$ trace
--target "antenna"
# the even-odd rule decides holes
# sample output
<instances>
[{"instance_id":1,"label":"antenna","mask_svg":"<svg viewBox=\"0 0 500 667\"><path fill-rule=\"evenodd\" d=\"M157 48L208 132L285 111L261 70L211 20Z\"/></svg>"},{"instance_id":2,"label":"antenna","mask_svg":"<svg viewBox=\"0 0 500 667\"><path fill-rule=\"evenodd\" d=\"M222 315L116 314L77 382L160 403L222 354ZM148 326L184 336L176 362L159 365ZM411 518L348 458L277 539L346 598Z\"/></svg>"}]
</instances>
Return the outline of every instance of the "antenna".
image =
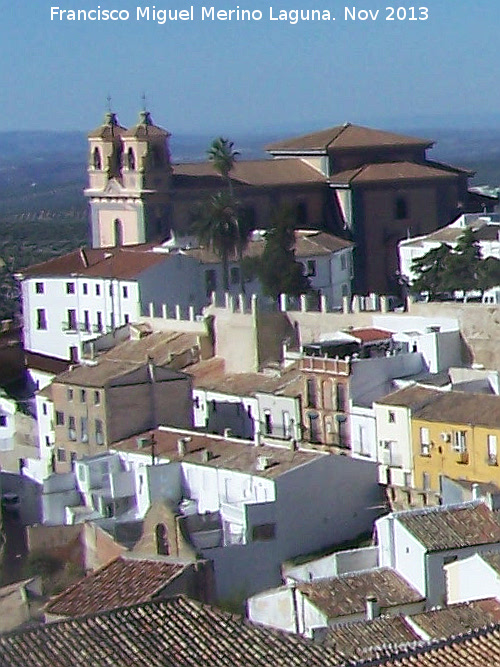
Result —
<instances>
[{"instance_id":1,"label":"antenna","mask_svg":"<svg viewBox=\"0 0 500 667\"><path fill-rule=\"evenodd\" d=\"M143 111L146 112L147 108L147 101L146 94L144 91L141 96L141 98L143 106Z\"/></svg>"},{"instance_id":2,"label":"antenna","mask_svg":"<svg viewBox=\"0 0 500 667\"><path fill-rule=\"evenodd\" d=\"M112 99L110 94L108 92L107 98L106 96L107 104L107 109L110 114L112 111Z\"/></svg>"}]
</instances>

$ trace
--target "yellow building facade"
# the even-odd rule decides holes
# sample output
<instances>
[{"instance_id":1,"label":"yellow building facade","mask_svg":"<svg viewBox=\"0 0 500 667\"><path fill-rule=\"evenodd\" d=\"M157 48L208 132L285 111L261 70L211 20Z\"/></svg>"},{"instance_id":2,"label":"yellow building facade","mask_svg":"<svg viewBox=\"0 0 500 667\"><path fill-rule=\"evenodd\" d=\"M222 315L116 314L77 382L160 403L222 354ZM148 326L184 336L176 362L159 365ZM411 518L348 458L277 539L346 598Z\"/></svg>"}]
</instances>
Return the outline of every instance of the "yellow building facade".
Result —
<instances>
[{"instance_id":1,"label":"yellow building facade","mask_svg":"<svg viewBox=\"0 0 500 667\"><path fill-rule=\"evenodd\" d=\"M446 392L429 405L413 414L411 421L412 447L415 487L440 492L440 476L444 475L455 480L500 484L500 472L498 450L500 443L500 396Z\"/></svg>"}]
</instances>

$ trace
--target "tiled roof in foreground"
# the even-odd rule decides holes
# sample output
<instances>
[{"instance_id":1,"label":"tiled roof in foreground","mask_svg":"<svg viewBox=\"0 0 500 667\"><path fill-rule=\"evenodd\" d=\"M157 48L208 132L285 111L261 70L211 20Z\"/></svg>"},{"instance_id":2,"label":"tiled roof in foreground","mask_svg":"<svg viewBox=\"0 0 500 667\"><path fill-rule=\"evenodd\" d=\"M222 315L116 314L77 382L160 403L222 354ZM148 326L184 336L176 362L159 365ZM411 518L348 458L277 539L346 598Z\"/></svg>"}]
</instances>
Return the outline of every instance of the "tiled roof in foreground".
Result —
<instances>
[{"instance_id":1,"label":"tiled roof in foreground","mask_svg":"<svg viewBox=\"0 0 500 667\"><path fill-rule=\"evenodd\" d=\"M45 612L55 615L75 616L83 614L96 613L130 604L135 604L150 600L185 569L185 565L173 562L167 558L158 557L154 558L135 558L120 556L103 567L91 573L68 588L48 603L45 608Z\"/></svg>"},{"instance_id":2,"label":"tiled roof in foreground","mask_svg":"<svg viewBox=\"0 0 500 667\"><path fill-rule=\"evenodd\" d=\"M324 645L333 647L346 657L352 656L358 658L367 657L379 647L394 647L421 640L420 636L414 631L402 616L385 616L374 620L343 624L332 627L327 631L324 641Z\"/></svg>"},{"instance_id":3,"label":"tiled roof in foreground","mask_svg":"<svg viewBox=\"0 0 500 667\"><path fill-rule=\"evenodd\" d=\"M0 664L4 667L221 667L322 667L339 664L339 657L333 648L323 647L303 639L250 625L237 616L225 613L185 598L181 597L159 602L152 602L48 624L27 630L0 635Z\"/></svg>"},{"instance_id":4,"label":"tiled roof in foreground","mask_svg":"<svg viewBox=\"0 0 500 667\"><path fill-rule=\"evenodd\" d=\"M413 644L392 652L384 651L385 655L378 658L370 658L348 663L349 667L500 667L500 626L496 625L466 633L461 635L430 643Z\"/></svg>"},{"instance_id":5,"label":"tiled roof in foreground","mask_svg":"<svg viewBox=\"0 0 500 667\"><path fill-rule=\"evenodd\" d=\"M412 621L417 624L420 629L427 634L429 638L443 638L486 626L491 624L500 622L500 603L494 598L490 598L457 604L442 608L428 611L411 616Z\"/></svg>"}]
</instances>

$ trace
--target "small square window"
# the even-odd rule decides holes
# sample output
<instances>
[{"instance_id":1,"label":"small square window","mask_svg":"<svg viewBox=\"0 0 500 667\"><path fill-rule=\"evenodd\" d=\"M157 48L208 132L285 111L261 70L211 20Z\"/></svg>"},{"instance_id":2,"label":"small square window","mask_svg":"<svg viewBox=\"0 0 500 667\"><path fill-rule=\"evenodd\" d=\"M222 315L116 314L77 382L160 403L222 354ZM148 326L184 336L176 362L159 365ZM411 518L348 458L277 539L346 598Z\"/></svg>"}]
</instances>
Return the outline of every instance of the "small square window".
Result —
<instances>
[{"instance_id":1,"label":"small square window","mask_svg":"<svg viewBox=\"0 0 500 667\"><path fill-rule=\"evenodd\" d=\"M128 298L128 286L123 286L122 288L123 298Z\"/></svg>"},{"instance_id":2,"label":"small square window","mask_svg":"<svg viewBox=\"0 0 500 667\"><path fill-rule=\"evenodd\" d=\"M51 445L49 436L45 436L45 442L46 446L50 446Z\"/></svg>"},{"instance_id":3,"label":"small square window","mask_svg":"<svg viewBox=\"0 0 500 667\"><path fill-rule=\"evenodd\" d=\"M58 448L57 451L57 458L58 462L65 462L66 460L66 450L63 448Z\"/></svg>"},{"instance_id":4,"label":"small square window","mask_svg":"<svg viewBox=\"0 0 500 667\"><path fill-rule=\"evenodd\" d=\"M45 403L42 404L42 409L43 415L47 415L47 404Z\"/></svg>"},{"instance_id":5,"label":"small square window","mask_svg":"<svg viewBox=\"0 0 500 667\"><path fill-rule=\"evenodd\" d=\"M75 294L75 283L71 282L67 282L66 285L66 293L69 294Z\"/></svg>"},{"instance_id":6,"label":"small square window","mask_svg":"<svg viewBox=\"0 0 500 667\"><path fill-rule=\"evenodd\" d=\"M100 392L96 390L95 392L94 390L94 403L95 405L99 405L100 403Z\"/></svg>"},{"instance_id":7,"label":"small square window","mask_svg":"<svg viewBox=\"0 0 500 667\"><path fill-rule=\"evenodd\" d=\"M96 296L100 296L101 292L101 288L99 284L96 284L95 287L95 292Z\"/></svg>"},{"instance_id":8,"label":"small square window","mask_svg":"<svg viewBox=\"0 0 500 667\"><path fill-rule=\"evenodd\" d=\"M5 415L0 415L0 427L6 427L7 425L7 416Z\"/></svg>"},{"instance_id":9,"label":"small square window","mask_svg":"<svg viewBox=\"0 0 500 667\"><path fill-rule=\"evenodd\" d=\"M395 423L396 419L395 414L395 412L391 411L389 411L388 416L388 422L391 423Z\"/></svg>"},{"instance_id":10,"label":"small square window","mask_svg":"<svg viewBox=\"0 0 500 667\"><path fill-rule=\"evenodd\" d=\"M67 399L70 401L72 401L74 396L74 393L72 388L68 388L67 391Z\"/></svg>"},{"instance_id":11,"label":"small square window","mask_svg":"<svg viewBox=\"0 0 500 667\"><path fill-rule=\"evenodd\" d=\"M80 402L84 403L86 400L86 390L82 389L80 391Z\"/></svg>"},{"instance_id":12,"label":"small square window","mask_svg":"<svg viewBox=\"0 0 500 667\"><path fill-rule=\"evenodd\" d=\"M55 415L56 421L56 425L60 426L63 425L64 425L64 413L60 411L56 411Z\"/></svg>"},{"instance_id":13,"label":"small square window","mask_svg":"<svg viewBox=\"0 0 500 667\"><path fill-rule=\"evenodd\" d=\"M124 314L124 323L127 324L129 323L130 319L129 315L128 314Z\"/></svg>"},{"instance_id":14,"label":"small square window","mask_svg":"<svg viewBox=\"0 0 500 667\"><path fill-rule=\"evenodd\" d=\"M316 261L314 260L308 260L307 263L307 274L310 278L316 276Z\"/></svg>"},{"instance_id":15,"label":"small square window","mask_svg":"<svg viewBox=\"0 0 500 667\"><path fill-rule=\"evenodd\" d=\"M83 283L82 290L83 290L83 294L86 295L88 294L88 285L87 283Z\"/></svg>"},{"instance_id":16,"label":"small square window","mask_svg":"<svg viewBox=\"0 0 500 667\"><path fill-rule=\"evenodd\" d=\"M42 282L36 282L35 285L35 292L38 294L44 294L44 283Z\"/></svg>"}]
</instances>

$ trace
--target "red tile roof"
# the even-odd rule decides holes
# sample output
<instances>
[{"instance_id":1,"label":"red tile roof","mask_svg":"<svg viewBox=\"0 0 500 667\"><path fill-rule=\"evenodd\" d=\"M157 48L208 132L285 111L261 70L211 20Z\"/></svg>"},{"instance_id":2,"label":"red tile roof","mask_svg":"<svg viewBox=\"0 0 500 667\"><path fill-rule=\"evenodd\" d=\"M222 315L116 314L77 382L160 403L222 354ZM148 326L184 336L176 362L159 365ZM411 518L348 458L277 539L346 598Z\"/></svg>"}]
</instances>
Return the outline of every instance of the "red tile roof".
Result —
<instances>
[{"instance_id":1,"label":"red tile roof","mask_svg":"<svg viewBox=\"0 0 500 667\"><path fill-rule=\"evenodd\" d=\"M239 617L179 596L172 599L119 608L108 612L78 617L0 635L0 664L5 667L264 667L335 667L342 659L335 650L295 636L251 625Z\"/></svg>"},{"instance_id":2,"label":"red tile roof","mask_svg":"<svg viewBox=\"0 0 500 667\"><path fill-rule=\"evenodd\" d=\"M444 179L456 179L458 174L447 169L441 169L423 164L404 161L400 162L379 163L367 164L359 168L336 173L331 176L330 180L335 185L342 185L401 180L421 180L441 178Z\"/></svg>"},{"instance_id":3,"label":"red tile roof","mask_svg":"<svg viewBox=\"0 0 500 667\"><path fill-rule=\"evenodd\" d=\"M431 147L434 142L430 140L417 138L346 123L344 125L332 127L327 129L273 143L266 146L266 150L272 153L288 152L325 151L329 149L351 149L399 146Z\"/></svg>"},{"instance_id":4,"label":"red tile roof","mask_svg":"<svg viewBox=\"0 0 500 667\"><path fill-rule=\"evenodd\" d=\"M492 624L500 622L500 603L495 597L452 605L439 609L432 610L411 616L411 620L431 638L442 638L455 635Z\"/></svg>"},{"instance_id":5,"label":"red tile roof","mask_svg":"<svg viewBox=\"0 0 500 667\"><path fill-rule=\"evenodd\" d=\"M476 502L457 506L437 507L395 513L394 518L402 524L428 551L440 551L452 549L458 549L473 546L500 543L500 518L497 512L493 512L483 503Z\"/></svg>"},{"instance_id":6,"label":"red tile roof","mask_svg":"<svg viewBox=\"0 0 500 667\"><path fill-rule=\"evenodd\" d=\"M418 602L424 599L408 582L395 571L389 568L381 568L367 571L304 583L297 584L297 588L319 609L330 619L342 616L349 616L365 612L366 597L373 594L377 599L381 609L386 609Z\"/></svg>"},{"instance_id":7,"label":"red tile roof","mask_svg":"<svg viewBox=\"0 0 500 667\"><path fill-rule=\"evenodd\" d=\"M156 253L151 251L151 245L140 246L96 249L90 248L83 248L45 262L28 267L21 272L24 277L44 276L49 277L77 275L83 276L107 278L133 279L147 269L168 260L170 256L166 253Z\"/></svg>"},{"instance_id":8,"label":"red tile roof","mask_svg":"<svg viewBox=\"0 0 500 667\"><path fill-rule=\"evenodd\" d=\"M347 333L352 336L359 339L363 343L369 343L373 342L384 341L392 338L393 333L389 331L376 328L372 327L365 327L363 328L357 328L349 330Z\"/></svg>"},{"instance_id":9,"label":"red tile roof","mask_svg":"<svg viewBox=\"0 0 500 667\"><path fill-rule=\"evenodd\" d=\"M189 566L176 563L160 557L156 558L135 558L120 556L106 565L90 574L71 586L49 602L44 609L46 613L59 616L75 616L83 614L96 613L119 607L148 601L160 594L163 589Z\"/></svg>"},{"instance_id":10,"label":"red tile roof","mask_svg":"<svg viewBox=\"0 0 500 667\"><path fill-rule=\"evenodd\" d=\"M270 479L274 479L291 470L330 455L325 453L265 444L256 447L253 441L231 438L189 430L162 426L152 431L148 431L113 444L113 450L138 452L138 439L145 438L149 440L153 432L155 440L155 456L171 461L182 461L219 469L232 470ZM140 453L146 456L151 456L151 445L141 444ZM269 459L269 466L260 471L258 463L261 456ZM181 457L178 452L178 441L184 438L186 451ZM208 462L206 455L208 451Z\"/></svg>"}]
</instances>

